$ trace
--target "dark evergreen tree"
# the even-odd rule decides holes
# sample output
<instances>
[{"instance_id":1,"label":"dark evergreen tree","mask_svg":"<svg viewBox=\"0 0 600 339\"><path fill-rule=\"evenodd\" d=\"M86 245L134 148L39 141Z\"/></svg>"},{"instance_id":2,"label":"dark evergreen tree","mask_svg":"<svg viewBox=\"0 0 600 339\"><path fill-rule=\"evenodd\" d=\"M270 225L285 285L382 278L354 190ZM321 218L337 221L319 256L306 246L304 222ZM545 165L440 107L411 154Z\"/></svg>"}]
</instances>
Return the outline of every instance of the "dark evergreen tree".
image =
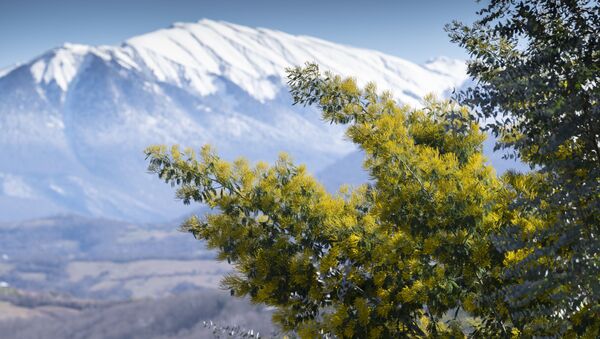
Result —
<instances>
[{"instance_id":1,"label":"dark evergreen tree","mask_svg":"<svg viewBox=\"0 0 600 339\"><path fill-rule=\"evenodd\" d=\"M532 172L525 174L510 174L506 178L515 199L509 206L515 217L508 220L494 241L512 262L505 270L505 285L499 292L509 304L510 319L520 331L532 335L586 334L590 336L598 335L600 324L600 110L600 6L598 1L574 0L535 0L531 1L493 0L479 12L479 18L472 26L456 22L447 26L451 39L467 50L471 56L467 71L476 81L474 86L458 95L460 102L474 109L477 118L498 137L497 148L508 148L533 168ZM523 219L517 215L529 215Z\"/></svg>"}]
</instances>

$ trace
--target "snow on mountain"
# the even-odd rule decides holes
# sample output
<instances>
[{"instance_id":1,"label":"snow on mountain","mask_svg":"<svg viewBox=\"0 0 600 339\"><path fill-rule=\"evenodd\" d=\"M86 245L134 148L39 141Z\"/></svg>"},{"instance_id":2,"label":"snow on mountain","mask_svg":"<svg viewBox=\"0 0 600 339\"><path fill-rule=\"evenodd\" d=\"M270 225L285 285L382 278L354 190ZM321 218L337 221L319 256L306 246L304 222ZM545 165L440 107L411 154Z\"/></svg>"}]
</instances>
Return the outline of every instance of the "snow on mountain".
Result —
<instances>
[{"instance_id":1,"label":"snow on mountain","mask_svg":"<svg viewBox=\"0 0 600 339\"><path fill-rule=\"evenodd\" d=\"M273 161L281 150L288 152L299 162L305 163L315 173L355 150L343 137L343 127L324 124L315 109L292 106L285 82L285 68L315 61L325 70L356 77L361 84L372 80L382 89L391 90L400 101L417 106L421 97L431 92L443 95L465 82L465 64L458 60L438 58L421 65L375 51L345 46L312 37L291 35L274 30L246 27L224 22L202 20L196 23L177 23L168 28L131 38L118 46L91 46L67 44L51 50L26 63L0 72L0 219L8 220L64 212L131 220L163 220L184 212L179 202L174 201L171 188L146 173L142 151L148 145L158 143L179 144L196 148L206 143L214 144L221 155L229 159L242 155L254 160Z\"/></svg>"},{"instance_id":2,"label":"snow on mountain","mask_svg":"<svg viewBox=\"0 0 600 339\"><path fill-rule=\"evenodd\" d=\"M7 66L9 67L0 68L0 77L2 77L10 72L14 69L20 65L18 64L14 64L16 65Z\"/></svg>"},{"instance_id":3,"label":"snow on mountain","mask_svg":"<svg viewBox=\"0 0 600 339\"><path fill-rule=\"evenodd\" d=\"M344 46L312 37L297 36L266 29L255 29L228 23L203 20L195 24L177 23L170 28L129 39L122 47L133 50L149 72L159 80L180 84L187 83L201 95L213 94L217 89L214 83L215 77L225 77L260 101L273 100L281 89L280 83L272 81L271 77L280 77L288 66L303 64L308 61L316 61L325 68L340 74L356 76L359 80L376 82L382 88L394 90L401 101L416 105L421 97L429 92L440 92L461 83L465 78L464 62L462 73L456 71L456 60L438 59L432 68L420 66L402 59L374 51ZM451 71L443 73L444 64L452 65Z\"/></svg>"}]
</instances>

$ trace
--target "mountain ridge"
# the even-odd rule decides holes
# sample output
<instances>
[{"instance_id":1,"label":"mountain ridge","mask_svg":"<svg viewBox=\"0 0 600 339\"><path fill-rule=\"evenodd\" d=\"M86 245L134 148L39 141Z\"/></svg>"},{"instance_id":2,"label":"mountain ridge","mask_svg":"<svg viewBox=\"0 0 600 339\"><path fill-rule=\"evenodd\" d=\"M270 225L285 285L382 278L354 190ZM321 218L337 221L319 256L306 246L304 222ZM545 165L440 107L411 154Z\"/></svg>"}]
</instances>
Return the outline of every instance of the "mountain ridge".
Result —
<instances>
[{"instance_id":1,"label":"mountain ridge","mask_svg":"<svg viewBox=\"0 0 600 339\"><path fill-rule=\"evenodd\" d=\"M252 29L248 27L221 21L203 19L195 23L174 23L171 27L136 36L126 40L117 46L100 45L96 46L68 43L52 49L33 60L32 73L38 84L41 80L48 85L53 79L64 92L82 62L73 58L88 54L119 63L121 66L149 72L161 81L168 80L181 81L173 67L158 57L210 74L222 75L219 65L225 68L236 68L251 75L258 76L262 73L267 76L281 76L282 70L286 67L312 61L317 61L336 73L357 77L360 81L369 78L360 72L364 67L355 67L357 62L351 62L342 67L340 64L323 62L327 57L318 54L319 49L309 46L314 45L328 49L337 49L347 53L365 54L368 58L361 58L361 63L375 64L379 63L386 68L383 75L379 74L372 80L385 89L398 90L402 82L406 85L417 84L413 78L385 79L400 70L399 65L407 68L422 75L428 70L452 78L447 80L454 81L454 85L465 80L465 66L463 61L442 57L434 58L422 65L415 64L409 61L374 50L333 43L322 39L304 35L295 36L280 31L263 28ZM252 51L265 47L256 45L261 41L271 46L285 40L289 45L280 44L282 55L263 50L259 58L263 58L262 63L251 58L234 60L240 51L230 47L238 47ZM428 83L432 88L420 89L413 95L403 97L402 89L395 94L405 103L418 104L418 98L430 91L435 92L441 84ZM187 74L191 85L201 95L211 94L214 89L210 83L195 84L195 74ZM259 86L270 91L265 94L251 92L259 100L272 99L274 94L270 85L264 83ZM255 88L249 84L244 84L240 74L233 74L234 82L249 91ZM221 60L224 64L218 65L209 53ZM229 46L221 41L214 41L215 36L229 42ZM246 33L239 38L231 33ZM197 45L205 46L205 50L199 49ZM49 61L43 58L52 55ZM440 86L448 86L447 81ZM450 64L453 71L448 72ZM288 50L285 46L294 46Z\"/></svg>"}]
</instances>

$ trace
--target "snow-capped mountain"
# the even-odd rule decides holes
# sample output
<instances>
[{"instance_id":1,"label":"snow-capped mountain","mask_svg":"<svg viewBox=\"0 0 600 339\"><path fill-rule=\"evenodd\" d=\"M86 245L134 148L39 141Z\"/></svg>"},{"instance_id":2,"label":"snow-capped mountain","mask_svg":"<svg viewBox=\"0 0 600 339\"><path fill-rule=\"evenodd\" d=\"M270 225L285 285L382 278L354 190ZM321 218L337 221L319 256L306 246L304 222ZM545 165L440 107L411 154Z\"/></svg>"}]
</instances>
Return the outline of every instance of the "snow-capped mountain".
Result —
<instances>
[{"instance_id":1,"label":"snow-capped mountain","mask_svg":"<svg viewBox=\"0 0 600 339\"><path fill-rule=\"evenodd\" d=\"M65 44L27 62L0 71L0 220L11 220L65 212L122 219L148 221L175 217L184 211L181 203L173 200L172 189L146 173L142 150L150 144L163 143L197 147L210 142L226 159L241 156L270 161L281 151L288 151L297 162L304 162L315 173L351 153L355 148L343 139L343 128L323 123L315 109L292 106L286 85L285 68L312 61L335 73L354 76L362 83L373 80L382 89L390 89L401 102L418 106L421 96L431 92L443 95L464 82L466 78L464 61L439 58L421 65L375 51L341 45L308 36L296 36L273 30L251 28L223 22L202 20L196 23L177 23L168 28L131 38L118 46L92 46Z\"/></svg>"}]
</instances>

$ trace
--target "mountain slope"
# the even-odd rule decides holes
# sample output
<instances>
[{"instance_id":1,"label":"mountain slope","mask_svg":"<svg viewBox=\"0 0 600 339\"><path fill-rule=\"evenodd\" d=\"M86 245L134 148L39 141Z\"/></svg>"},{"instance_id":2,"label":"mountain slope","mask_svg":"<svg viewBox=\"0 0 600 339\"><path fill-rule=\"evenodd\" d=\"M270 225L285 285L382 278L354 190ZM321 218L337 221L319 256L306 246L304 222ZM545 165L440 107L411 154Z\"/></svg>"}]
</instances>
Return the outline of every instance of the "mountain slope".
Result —
<instances>
[{"instance_id":1,"label":"mountain slope","mask_svg":"<svg viewBox=\"0 0 600 339\"><path fill-rule=\"evenodd\" d=\"M359 82L375 81L382 89L390 89L401 102L416 105L424 94L432 92L444 95L466 79L464 62L441 58L420 65L378 52L341 45L311 37L290 35L279 31L251 28L223 22L202 20L196 23L177 23L168 28L131 38L119 46L90 46L67 44L49 51L27 63L0 72L0 215L0 220L13 220L63 212L140 221L166 220L188 211L174 199L170 188L146 173L142 151L148 145L158 143L179 144L196 148L206 143L212 144L228 159L243 155L255 160L273 161L280 150L288 152L299 162L306 163L312 171L317 172L353 151L353 146L344 140L342 127L324 124L314 109L292 106L285 83L285 68L312 61L333 72L356 76Z\"/></svg>"}]
</instances>

